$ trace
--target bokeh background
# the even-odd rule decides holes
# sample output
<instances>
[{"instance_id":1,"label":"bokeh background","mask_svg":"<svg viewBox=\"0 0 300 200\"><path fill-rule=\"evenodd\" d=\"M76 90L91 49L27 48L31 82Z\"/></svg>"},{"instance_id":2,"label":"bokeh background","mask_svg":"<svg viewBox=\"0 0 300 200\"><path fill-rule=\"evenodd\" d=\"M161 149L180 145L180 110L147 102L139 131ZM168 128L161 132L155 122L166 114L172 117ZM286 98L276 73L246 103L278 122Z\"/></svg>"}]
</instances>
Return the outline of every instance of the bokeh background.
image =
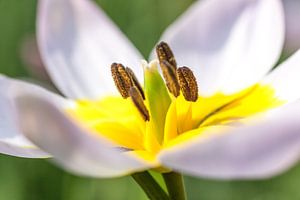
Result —
<instances>
[{"instance_id":1,"label":"bokeh background","mask_svg":"<svg viewBox=\"0 0 300 200\"><path fill-rule=\"evenodd\" d=\"M45 160L24 159L0 155L0 200L94 200L98 199L109 200L142 200L146 198L141 190L130 177L126 177L114 179L103 179L99 180L77 177L63 171ZM30 56L34 55L34 44L35 24L37 0L0 0L0 73L15 77L37 79L36 70L30 70L30 66L38 67L41 63L37 60L32 60ZM158 39L165 27L173 21L189 6L193 3L193 0L97 0L98 3L145 56L147 56ZM271 179L254 181L219 181L185 177L186 186L189 200L300 200L300 164L287 172ZM289 3L299 18L294 17L294 22L290 22L293 30L298 30L295 26L300 20L300 7L296 7ZM297 41L292 41L293 47L287 47L283 55L285 57L297 48ZM298 38L298 45L300 40L297 33L291 33L293 37ZM295 2L300 5L298 0L286 0Z\"/></svg>"}]
</instances>

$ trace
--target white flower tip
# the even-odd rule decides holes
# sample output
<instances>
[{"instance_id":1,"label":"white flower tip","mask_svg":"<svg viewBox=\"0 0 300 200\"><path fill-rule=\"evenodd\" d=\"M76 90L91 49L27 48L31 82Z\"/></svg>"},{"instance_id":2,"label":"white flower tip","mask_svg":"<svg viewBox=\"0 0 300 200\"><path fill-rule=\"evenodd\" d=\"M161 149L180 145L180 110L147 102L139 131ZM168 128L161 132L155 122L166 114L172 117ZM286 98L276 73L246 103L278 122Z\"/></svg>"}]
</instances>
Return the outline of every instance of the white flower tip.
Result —
<instances>
[{"instance_id":1,"label":"white flower tip","mask_svg":"<svg viewBox=\"0 0 300 200\"><path fill-rule=\"evenodd\" d=\"M152 60L149 64L146 60L142 60L141 63L142 66L145 72L146 69L157 70L158 68L158 61L159 60L156 59Z\"/></svg>"},{"instance_id":2,"label":"white flower tip","mask_svg":"<svg viewBox=\"0 0 300 200\"><path fill-rule=\"evenodd\" d=\"M153 69L157 69L158 67L158 63L160 62L156 59L152 60L149 64L150 68Z\"/></svg>"},{"instance_id":3,"label":"white flower tip","mask_svg":"<svg viewBox=\"0 0 300 200\"><path fill-rule=\"evenodd\" d=\"M141 60L141 65L144 70L148 68L148 62L145 60Z\"/></svg>"}]
</instances>

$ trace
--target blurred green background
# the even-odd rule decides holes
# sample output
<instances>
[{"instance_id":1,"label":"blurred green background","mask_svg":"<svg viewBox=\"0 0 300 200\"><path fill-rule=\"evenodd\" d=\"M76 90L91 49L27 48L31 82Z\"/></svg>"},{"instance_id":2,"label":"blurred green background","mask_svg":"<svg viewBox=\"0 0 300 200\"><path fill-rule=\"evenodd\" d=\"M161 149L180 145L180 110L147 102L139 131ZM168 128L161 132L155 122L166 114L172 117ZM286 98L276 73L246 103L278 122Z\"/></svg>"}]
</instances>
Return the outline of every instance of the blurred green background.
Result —
<instances>
[{"instance_id":1,"label":"blurred green background","mask_svg":"<svg viewBox=\"0 0 300 200\"><path fill-rule=\"evenodd\" d=\"M98 199L111 200L141 200L146 198L143 193L130 177L126 177L115 179L105 179L99 180L76 177L65 172L45 160L39 160L16 158L3 155L0 155L0 200L94 200ZM125 33L144 55L147 56L158 39L165 27L169 24L191 4L194 0L98 0L97 2ZM300 164L286 173L274 178L268 180L252 181L217 181L185 177L188 196L190 200L299 200L300 196ZM30 74L22 60L20 50L24 40L35 33L35 17L37 0L31 0L22 1L18 0L0 0L0 73L15 77L29 77Z\"/></svg>"}]
</instances>

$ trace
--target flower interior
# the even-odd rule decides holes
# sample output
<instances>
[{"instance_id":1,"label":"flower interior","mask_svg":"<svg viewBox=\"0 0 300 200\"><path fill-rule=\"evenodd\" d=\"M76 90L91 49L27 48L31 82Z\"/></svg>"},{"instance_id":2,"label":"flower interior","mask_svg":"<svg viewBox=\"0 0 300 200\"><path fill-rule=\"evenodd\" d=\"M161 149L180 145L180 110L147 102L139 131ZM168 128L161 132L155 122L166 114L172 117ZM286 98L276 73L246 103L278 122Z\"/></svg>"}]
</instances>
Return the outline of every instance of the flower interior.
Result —
<instances>
[{"instance_id":1,"label":"flower interior","mask_svg":"<svg viewBox=\"0 0 300 200\"><path fill-rule=\"evenodd\" d=\"M74 118L97 135L104 137L111 142L124 153L136 156L160 168L160 163L156 158L159 152L164 149L182 145L196 137L204 137L210 133L212 129L220 129L219 133L224 132L224 130L247 123L252 123L247 117L282 105L284 102L276 98L274 89L269 85L256 84L236 93L228 95L218 92L209 97L198 95L198 90L196 78L188 67L177 67L176 61L172 52L168 44L162 42L157 45L156 50L159 61L153 61L148 64L143 61L144 73L144 87L141 86L131 69L120 64L113 63L111 67L112 75L115 84L121 95L122 96L109 96L96 100L82 99L76 100L76 106L68 109L68 113ZM158 72L158 66L160 66L163 76Z\"/></svg>"}]
</instances>

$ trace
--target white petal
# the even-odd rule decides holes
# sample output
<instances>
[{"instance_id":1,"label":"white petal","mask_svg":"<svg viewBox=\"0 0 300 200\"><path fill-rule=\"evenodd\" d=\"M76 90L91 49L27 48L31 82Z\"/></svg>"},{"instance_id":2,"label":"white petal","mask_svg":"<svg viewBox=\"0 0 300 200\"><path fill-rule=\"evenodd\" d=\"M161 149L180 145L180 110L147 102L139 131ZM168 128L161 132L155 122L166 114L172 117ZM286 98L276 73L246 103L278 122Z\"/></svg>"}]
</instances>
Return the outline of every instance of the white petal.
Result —
<instances>
[{"instance_id":1,"label":"white petal","mask_svg":"<svg viewBox=\"0 0 300 200\"><path fill-rule=\"evenodd\" d=\"M298 161L300 157L300 100L296 103L290 104L283 109L274 110L268 114L266 119L257 124L250 126L235 128L230 132L216 135L203 139L199 138L186 145L180 146L167 150L160 155L160 159L165 166L170 167L176 170L192 175L213 178L225 179L258 178L264 178L272 176L282 172L290 167Z\"/></svg>"},{"instance_id":2,"label":"white petal","mask_svg":"<svg viewBox=\"0 0 300 200\"><path fill-rule=\"evenodd\" d=\"M0 153L18 157L31 158L47 158L51 156L47 153L43 152L43 151L36 147L24 137L18 133L16 132L12 132L12 128L8 131L11 131L11 134L14 134L14 136L0 136ZM6 131L9 129L5 129Z\"/></svg>"},{"instance_id":3,"label":"white petal","mask_svg":"<svg viewBox=\"0 0 300 200\"><path fill-rule=\"evenodd\" d=\"M37 86L24 82L7 78L1 75L0 76L0 134L0 153L8 154L10 155L22 157L39 158L49 157L49 155L38 148L29 142L23 135L18 125L18 120L16 114L16 109L14 103L14 99L19 95L23 94L44 96L46 98L54 102L59 106L59 105L63 106L64 102L61 98Z\"/></svg>"},{"instance_id":4,"label":"white petal","mask_svg":"<svg viewBox=\"0 0 300 200\"><path fill-rule=\"evenodd\" d=\"M300 98L300 89L299 91L300 80L299 76L300 72L300 50L297 51L297 52L280 65L267 76L262 82L262 83L266 84L270 84L275 88L276 94L278 97L284 100L292 101Z\"/></svg>"},{"instance_id":5,"label":"white petal","mask_svg":"<svg viewBox=\"0 0 300 200\"><path fill-rule=\"evenodd\" d=\"M71 120L58 108L43 98L28 96L22 96L16 101L19 108L19 118L23 119L20 123L23 131L28 138L41 148L45 150L53 155L54 161L70 172L80 175L95 177L110 177L119 176L146 169L149 167L146 163L123 153L121 149L114 147L109 143L103 139L75 124L75 122Z\"/></svg>"},{"instance_id":6,"label":"white petal","mask_svg":"<svg viewBox=\"0 0 300 200\"><path fill-rule=\"evenodd\" d=\"M299 21L300 17L300 11L299 13L300 7L300 1L298 0L284 0L283 3L285 11L286 25L286 39L285 50L289 53L293 52L298 49L300 48L300 36L299 38L300 32L300 25Z\"/></svg>"},{"instance_id":7,"label":"white petal","mask_svg":"<svg viewBox=\"0 0 300 200\"><path fill-rule=\"evenodd\" d=\"M140 65L140 54L132 45L128 40L103 12L90 0L39 0L38 29L38 41L42 56L48 71L53 80L62 92L69 97L74 98L96 98L107 93L112 93L116 91L111 75L110 66L113 62L120 62L133 68L138 77L142 77L142 69Z\"/></svg>"},{"instance_id":8,"label":"white petal","mask_svg":"<svg viewBox=\"0 0 300 200\"><path fill-rule=\"evenodd\" d=\"M199 84L199 90L201 95L210 95L219 90L228 93L232 93L244 88L254 83L264 76L272 67L276 62L281 53L284 37L284 22L282 6L279 0L229 0L225 3L221 0L197 1L188 11L166 30L161 40L165 41L170 44L178 61L179 65L185 65L192 68L195 74Z\"/></svg>"}]
</instances>

